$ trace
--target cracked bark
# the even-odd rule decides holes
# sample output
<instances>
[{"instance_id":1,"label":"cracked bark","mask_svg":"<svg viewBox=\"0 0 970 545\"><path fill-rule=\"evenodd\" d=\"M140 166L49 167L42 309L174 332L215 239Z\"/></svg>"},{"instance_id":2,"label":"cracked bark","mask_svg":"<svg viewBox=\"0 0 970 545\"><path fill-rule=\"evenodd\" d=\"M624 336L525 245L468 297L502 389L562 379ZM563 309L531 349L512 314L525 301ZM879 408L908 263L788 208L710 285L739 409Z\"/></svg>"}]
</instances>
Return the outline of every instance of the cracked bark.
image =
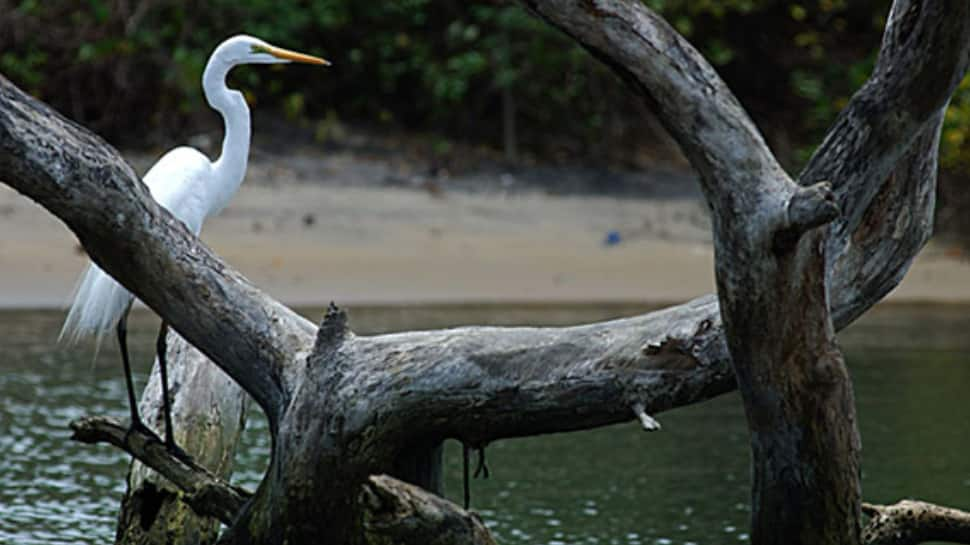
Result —
<instances>
[{"instance_id":1,"label":"cracked bark","mask_svg":"<svg viewBox=\"0 0 970 545\"><path fill-rule=\"evenodd\" d=\"M781 169L740 105L706 61L663 20L640 3L617 0L523 1L537 16L568 33L613 69L650 104L696 168L713 215L718 294L644 316L567 328L469 328L361 337L346 328L346 317L334 308L318 330L250 285L155 204L129 168L110 147L0 79L0 179L47 207L74 231L93 259L145 302L253 396L267 414L274 440L270 467L261 485L222 537L226 543L367 543L365 487L373 474L394 473L402 457L449 437L477 446L508 437L577 430L627 421L705 399L740 386L752 435L753 469L753 543L860 543L858 444L851 388L833 333L872 306L898 282L929 234L941 111L967 66L970 17L965 2L895 2L875 73L849 104L797 182Z\"/></svg>"}]
</instances>

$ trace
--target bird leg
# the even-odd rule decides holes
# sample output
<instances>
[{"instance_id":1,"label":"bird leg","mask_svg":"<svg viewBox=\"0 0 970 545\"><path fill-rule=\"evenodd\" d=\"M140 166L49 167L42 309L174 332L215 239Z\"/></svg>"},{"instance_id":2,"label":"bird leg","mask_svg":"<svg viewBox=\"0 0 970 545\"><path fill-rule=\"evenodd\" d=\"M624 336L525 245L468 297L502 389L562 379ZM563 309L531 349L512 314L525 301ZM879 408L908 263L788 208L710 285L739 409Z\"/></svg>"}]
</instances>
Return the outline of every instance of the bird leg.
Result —
<instances>
[{"instance_id":1,"label":"bird leg","mask_svg":"<svg viewBox=\"0 0 970 545\"><path fill-rule=\"evenodd\" d=\"M484 479L489 479L489 470L486 464L485 455L485 447L483 446L477 449L478 453L478 457L477 466L473 476L478 479L480 476Z\"/></svg>"},{"instance_id":2,"label":"bird leg","mask_svg":"<svg viewBox=\"0 0 970 545\"><path fill-rule=\"evenodd\" d=\"M463 475L464 507L467 511L470 505L470 490L469 467L469 461L471 448L467 443L462 442L463 452ZM477 465L474 474L474 478L482 477L487 479L489 476L489 470L486 464L485 457L485 447L475 447L478 455Z\"/></svg>"},{"instance_id":3,"label":"bird leg","mask_svg":"<svg viewBox=\"0 0 970 545\"><path fill-rule=\"evenodd\" d=\"M139 415L138 406L135 394L129 357L127 346L127 319L130 309L130 305L125 310L118 322L116 327L116 331L122 357L124 369L128 398L131 415L131 422L125 438L126 442L129 434L137 429L157 438L157 435L143 423Z\"/></svg>"},{"instance_id":4,"label":"bird leg","mask_svg":"<svg viewBox=\"0 0 970 545\"><path fill-rule=\"evenodd\" d=\"M167 369L167 336L168 328L167 323L163 320L161 324L158 336L156 342L156 351L159 365L162 387L163 409L165 424L165 438L164 443L168 451L184 461L188 461L192 459L185 451L176 445L174 438L174 430L171 415L171 405L168 382Z\"/></svg>"},{"instance_id":5,"label":"bird leg","mask_svg":"<svg viewBox=\"0 0 970 545\"><path fill-rule=\"evenodd\" d=\"M464 509L468 509L470 505L469 458L469 447L467 443L462 442L463 466L463 503Z\"/></svg>"}]
</instances>

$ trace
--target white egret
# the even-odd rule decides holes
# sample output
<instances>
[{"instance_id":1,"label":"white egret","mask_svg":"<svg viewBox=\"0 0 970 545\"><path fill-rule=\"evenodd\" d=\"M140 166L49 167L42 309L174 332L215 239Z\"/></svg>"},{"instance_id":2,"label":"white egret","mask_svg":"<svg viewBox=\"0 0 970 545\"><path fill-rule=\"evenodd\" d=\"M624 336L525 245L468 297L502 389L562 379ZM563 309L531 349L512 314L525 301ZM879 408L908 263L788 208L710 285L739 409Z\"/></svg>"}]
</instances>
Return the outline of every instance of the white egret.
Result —
<instances>
[{"instance_id":1,"label":"white egret","mask_svg":"<svg viewBox=\"0 0 970 545\"><path fill-rule=\"evenodd\" d=\"M325 65L330 63L323 59L279 48L251 36L239 35L228 39L218 46L209 59L202 77L202 86L208 104L223 116L225 133L220 157L212 163L201 151L188 147L178 147L165 154L142 178L155 200L198 236L205 219L219 212L236 192L245 175L251 135L250 112L241 92L227 88L225 78L233 67L243 64L270 64L296 62ZM146 429L139 416L132 379L126 340L126 320L135 297L92 262L81 278L73 302L62 329L60 339L71 343L93 334L99 344L104 334L115 327L122 356L131 415L131 428ZM174 452L182 453L175 445L172 428L165 353L166 324L163 320L156 345L161 374L165 423L165 445Z\"/></svg>"}]
</instances>

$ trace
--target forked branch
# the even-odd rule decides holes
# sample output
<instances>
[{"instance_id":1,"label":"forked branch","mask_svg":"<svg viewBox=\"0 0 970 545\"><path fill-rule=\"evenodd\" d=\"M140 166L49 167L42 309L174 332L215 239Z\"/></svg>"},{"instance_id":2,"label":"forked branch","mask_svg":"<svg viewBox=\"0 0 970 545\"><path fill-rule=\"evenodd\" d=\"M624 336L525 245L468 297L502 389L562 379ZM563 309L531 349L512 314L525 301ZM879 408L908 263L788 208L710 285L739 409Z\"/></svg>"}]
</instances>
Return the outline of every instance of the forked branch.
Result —
<instances>
[{"instance_id":1,"label":"forked branch","mask_svg":"<svg viewBox=\"0 0 970 545\"><path fill-rule=\"evenodd\" d=\"M263 408L273 426L284 404L285 364L312 342L312 325L253 286L190 233L188 229L151 198L149 191L114 149L98 137L29 96L0 75L0 173L4 182L41 204L69 226L94 261L159 314L183 336L240 384Z\"/></svg>"},{"instance_id":2,"label":"forked branch","mask_svg":"<svg viewBox=\"0 0 970 545\"><path fill-rule=\"evenodd\" d=\"M307 366L316 328L255 289L158 207L113 149L0 79L0 168L4 181L34 199L68 224L97 263L128 287L243 386L266 410L275 440L273 465L245 520L228 531L242 540L308 535L326 511L328 530L343 538L359 530L347 516L359 502L358 487L371 473L380 472L417 436L430 442L455 435L475 444L507 437L595 427L702 400L736 386L717 300L709 296L656 314L571 328L473 328L357 338L340 328L321 331L319 348L333 348ZM928 234L936 144L942 106L966 67L969 18L965 2L899 0L894 8L877 73L851 104L801 179L801 190L781 170L747 115L700 54L640 2L632 0L530 0L525 3L541 17L570 34L624 77L657 111L700 173L719 234L733 229L733 239L719 239L718 258L731 248L748 253L718 262L719 279L732 270L774 282L751 282L752 293L786 294L790 309L810 299L812 327L790 330L818 334L823 354L809 353L793 343L784 354L806 354L810 363L824 360L833 366L792 365L817 373L807 379L846 383L830 371L840 369L826 308L829 302L838 328L871 307L899 277ZM784 330L766 296L759 307L727 315L759 334L765 322ZM799 242L805 231L829 221L836 206L844 214L828 235L829 266L820 265L821 229L809 231L811 245ZM778 232L792 230L790 259L761 259ZM938 58L924 67L905 63L910 53L926 46ZM912 221L900 222L894 202L911 203ZM737 282L721 299L737 301L746 285ZM893 81L891 96L877 92L882 80ZM770 347L755 346L745 358L768 354ZM831 181L836 201L828 200L822 180ZM331 450L325 460L316 449L325 443ZM321 503L296 501L311 492ZM831 293L821 288L827 274L833 282ZM490 426L474 426L476 419L488 419Z\"/></svg>"},{"instance_id":3,"label":"forked branch","mask_svg":"<svg viewBox=\"0 0 970 545\"><path fill-rule=\"evenodd\" d=\"M469 545L491 545L495 542L479 517L444 499L386 475L370 477L360 490L361 502L366 508L364 522L367 533L393 539L402 544ZM72 423L75 440L87 443L107 443L124 450L158 471L183 491L185 500L200 514L215 517L229 525L250 496L251 492L225 483L194 464L187 464L170 453L155 437L136 431L126 438L127 429L111 418L83 418ZM863 504L863 510L870 519L863 533L863 542L867 545L911 545L928 541L945 541L957 543L970 543L970 513L919 501L905 500L891 506Z\"/></svg>"},{"instance_id":4,"label":"forked branch","mask_svg":"<svg viewBox=\"0 0 970 545\"><path fill-rule=\"evenodd\" d=\"M361 503L365 508L364 519L365 531L372 536L390 539L402 545L495 545L494 541L478 514L463 509L451 502L417 487L385 475L371 476L361 487L359 494ZM141 430L129 430L113 419L102 417L87 417L71 422L74 440L91 444L106 443L123 450L154 469L184 492L182 499L201 515L214 517L227 525L232 524L244 505L253 495L250 491L228 484L210 473L204 468L179 458L166 449L157 436L148 434Z\"/></svg>"},{"instance_id":5,"label":"forked branch","mask_svg":"<svg viewBox=\"0 0 970 545\"><path fill-rule=\"evenodd\" d=\"M183 500L202 516L213 516L225 524L231 524L243 505L253 495L249 491L226 483L202 467L190 461L183 460L172 454L156 436L139 429L130 430L114 419L103 417L86 417L71 422L72 439L89 444L104 443L110 444L130 454L165 477L184 492Z\"/></svg>"}]
</instances>

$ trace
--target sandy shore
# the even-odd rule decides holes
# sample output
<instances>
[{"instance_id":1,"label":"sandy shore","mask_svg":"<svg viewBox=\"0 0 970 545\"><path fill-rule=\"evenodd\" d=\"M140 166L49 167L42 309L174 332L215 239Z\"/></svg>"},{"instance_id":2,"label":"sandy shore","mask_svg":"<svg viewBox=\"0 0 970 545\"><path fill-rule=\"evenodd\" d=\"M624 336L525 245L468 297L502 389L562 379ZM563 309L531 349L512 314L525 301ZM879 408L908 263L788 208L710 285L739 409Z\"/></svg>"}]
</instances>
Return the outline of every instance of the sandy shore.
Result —
<instances>
[{"instance_id":1,"label":"sandy shore","mask_svg":"<svg viewBox=\"0 0 970 545\"><path fill-rule=\"evenodd\" d=\"M654 303L679 301L713 291L713 259L707 223L699 203L693 197L653 199L546 195L531 191L518 194L449 192L374 186L350 187L304 182L265 184L247 182L226 211L208 222L201 238L254 283L289 305L320 305L332 300L345 304L629 301ZM57 307L65 305L86 260L71 234L57 219L0 183L0 307ZM970 302L970 262L932 243L922 254L901 286L890 295L892 301ZM607 246L604 239L609 231L619 232L621 243Z\"/></svg>"}]
</instances>

